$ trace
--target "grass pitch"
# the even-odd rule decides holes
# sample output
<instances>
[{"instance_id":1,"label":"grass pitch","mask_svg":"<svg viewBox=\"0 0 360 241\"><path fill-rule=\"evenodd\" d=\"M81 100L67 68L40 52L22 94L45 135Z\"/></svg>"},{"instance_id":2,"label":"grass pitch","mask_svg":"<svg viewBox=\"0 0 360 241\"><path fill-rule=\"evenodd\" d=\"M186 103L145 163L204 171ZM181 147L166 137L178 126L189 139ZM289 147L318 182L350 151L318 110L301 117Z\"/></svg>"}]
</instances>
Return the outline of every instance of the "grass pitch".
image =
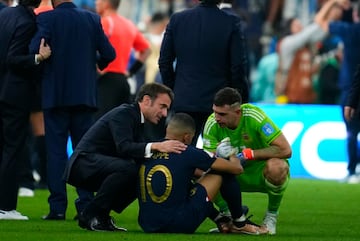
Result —
<instances>
[{"instance_id":1,"label":"grass pitch","mask_svg":"<svg viewBox=\"0 0 360 241\"><path fill-rule=\"evenodd\" d=\"M248 241L257 240L267 240L290 241L302 240L317 241L353 241L360 239L360 184L348 184L330 181L299 179L292 179L285 194L278 219L277 232L276 236L255 236L232 234L209 234L208 229L215 227L210 220L206 220L198 229L195 234L190 235L180 234L147 234L143 233L137 223L137 201L120 214L112 213L118 225L125 227L130 231L126 233L93 232L84 230L78 227L77 222L72 220L75 215L74 202L76 195L74 189L69 186L69 204L66 221L47 221L41 220L41 216L48 213L48 206L47 202L48 190L37 190L34 198L19 197L18 211L30 217L30 221L8 221L0 220L0 241L25 241L30 240L39 241L46 240L75 241L117 241L121 240L128 241L182 241L202 240L219 241L244 240ZM264 194L254 193L246 193L243 195L244 203L250 207L249 214L253 214L252 221L260 223L266 209L267 198Z\"/></svg>"}]
</instances>

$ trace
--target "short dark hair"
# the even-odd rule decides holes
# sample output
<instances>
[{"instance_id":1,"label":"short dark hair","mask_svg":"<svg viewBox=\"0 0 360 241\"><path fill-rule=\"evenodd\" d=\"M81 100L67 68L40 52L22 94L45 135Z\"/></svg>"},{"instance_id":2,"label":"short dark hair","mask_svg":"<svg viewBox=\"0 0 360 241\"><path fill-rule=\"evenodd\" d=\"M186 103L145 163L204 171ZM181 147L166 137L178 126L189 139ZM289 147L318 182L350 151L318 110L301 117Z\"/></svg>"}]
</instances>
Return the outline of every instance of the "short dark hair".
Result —
<instances>
[{"instance_id":1,"label":"short dark hair","mask_svg":"<svg viewBox=\"0 0 360 241\"><path fill-rule=\"evenodd\" d=\"M238 90L229 87L225 87L217 92L215 95L213 103L216 106L220 106L229 105L231 106L238 103L240 106L242 103L242 98Z\"/></svg>"},{"instance_id":2,"label":"short dark hair","mask_svg":"<svg viewBox=\"0 0 360 241\"><path fill-rule=\"evenodd\" d=\"M168 19L168 14L161 12L155 12L152 16L150 20L150 23L156 23L164 21L166 19Z\"/></svg>"},{"instance_id":3,"label":"short dark hair","mask_svg":"<svg viewBox=\"0 0 360 241\"><path fill-rule=\"evenodd\" d=\"M19 0L18 3L20 5L29 7L33 7L37 8L40 4L41 0Z\"/></svg>"},{"instance_id":4,"label":"short dark hair","mask_svg":"<svg viewBox=\"0 0 360 241\"><path fill-rule=\"evenodd\" d=\"M116 10L117 10L120 5L121 1L122 0L109 0L109 2L112 8Z\"/></svg>"},{"instance_id":5,"label":"short dark hair","mask_svg":"<svg viewBox=\"0 0 360 241\"><path fill-rule=\"evenodd\" d=\"M139 90L136 97L136 102L140 102L142 101L144 96L147 95L153 100L157 98L158 94L168 94L171 100L171 103L174 99L174 94L172 90L168 87L162 84L161 84L154 82L155 83L150 83L142 85Z\"/></svg>"},{"instance_id":6,"label":"short dark hair","mask_svg":"<svg viewBox=\"0 0 360 241\"><path fill-rule=\"evenodd\" d=\"M179 112L180 113L175 113L170 119L168 123L167 127L172 129L173 131L178 132L190 132L195 133L196 127L194 119L188 114Z\"/></svg>"}]
</instances>

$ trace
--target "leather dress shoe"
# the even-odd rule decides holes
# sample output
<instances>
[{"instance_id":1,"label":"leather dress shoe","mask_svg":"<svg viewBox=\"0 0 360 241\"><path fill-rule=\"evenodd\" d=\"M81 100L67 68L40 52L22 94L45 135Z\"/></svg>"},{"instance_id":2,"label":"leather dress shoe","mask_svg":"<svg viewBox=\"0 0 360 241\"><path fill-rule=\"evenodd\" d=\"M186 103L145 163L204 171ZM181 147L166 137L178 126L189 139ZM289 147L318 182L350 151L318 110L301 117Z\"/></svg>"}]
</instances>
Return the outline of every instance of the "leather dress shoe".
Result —
<instances>
[{"instance_id":1,"label":"leather dress shoe","mask_svg":"<svg viewBox=\"0 0 360 241\"><path fill-rule=\"evenodd\" d=\"M128 230L126 229L121 227L117 227L114 222L114 220L110 216L105 218L93 217L89 219L85 219L84 217L80 215L78 223L81 228L87 229L93 231L107 231L114 232L116 231L125 232Z\"/></svg>"},{"instance_id":2,"label":"leather dress shoe","mask_svg":"<svg viewBox=\"0 0 360 241\"><path fill-rule=\"evenodd\" d=\"M66 215L62 214L49 213L49 214L42 217L43 220L65 220L65 216Z\"/></svg>"}]
</instances>

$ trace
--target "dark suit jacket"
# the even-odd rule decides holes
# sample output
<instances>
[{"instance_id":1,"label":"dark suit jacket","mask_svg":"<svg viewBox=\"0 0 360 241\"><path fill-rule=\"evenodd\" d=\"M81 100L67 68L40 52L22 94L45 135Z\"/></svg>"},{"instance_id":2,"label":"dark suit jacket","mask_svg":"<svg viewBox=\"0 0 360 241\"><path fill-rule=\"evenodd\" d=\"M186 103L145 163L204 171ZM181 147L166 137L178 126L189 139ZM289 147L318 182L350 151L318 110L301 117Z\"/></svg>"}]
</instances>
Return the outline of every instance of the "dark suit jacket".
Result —
<instances>
[{"instance_id":1,"label":"dark suit jacket","mask_svg":"<svg viewBox=\"0 0 360 241\"><path fill-rule=\"evenodd\" d=\"M35 33L36 29L35 16L33 12L29 8L19 5L18 6L5 8L0 11L0 101L25 109L30 109L31 97L35 88L34 81L35 54L29 54L28 47L31 39Z\"/></svg>"},{"instance_id":2,"label":"dark suit jacket","mask_svg":"<svg viewBox=\"0 0 360 241\"><path fill-rule=\"evenodd\" d=\"M38 30L31 44L30 48L32 52L37 52L41 38L45 38L52 50L52 54L50 58L44 62L44 72L42 80L42 104L43 109L68 106L81 106L96 107L97 86L96 83L96 63L100 69L105 68L115 57L115 52L104 33L100 21L100 17L96 14L86 10L76 7L72 2L65 2L56 7L54 10L39 14L37 18Z\"/></svg>"},{"instance_id":3,"label":"dark suit jacket","mask_svg":"<svg viewBox=\"0 0 360 241\"><path fill-rule=\"evenodd\" d=\"M7 7L7 5L1 2L0 3L0 10L1 10Z\"/></svg>"},{"instance_id":4,"label":"dark suit jacket","mask_svg":"<svg viewBox=\"0 0 360 241\"><path fill-rule=\"evenodd\" d=\"M166 30L162 44L159 61L159 65L162 78L164 84L172 88L175 94L175 99L173 103L173 108L177 111L192 111L211 112L213 99L216 92L222 88L228 86L242 90L244 99L248 98L248 86L245 73L246 61L246 54L241 43L245 41L244 36L239 25L240 23L239 18L229 15L222 11L214 4L206 4L202 3L196 7L174 14L171 18ZM173 69L173 63L176 59L176 70Z\"/></svg>"},{"instance_id":5,"label":"dark suit jacket","mask_svg":"<svg viewBox=\"0 0 360 241\"><path fill-rule=\"evenodd\" d=\"M350 88L349 93L347 97L346 104L344 105L349 106L357 110L358 113L360 113L360 108L359 110L360 102L360 65L357 65L357 67L356 71L354 75L353 81ZM360 119L360 116L359 117Z\"/></svg>"},{"instance_id":6,"label":"dark suit jacket","mask_svg":"<svg viewBox=\"0 0 360 241\"><path fill-rule=\"evenodd\" d=\"M245 60L244 58L244 62L245 68L244 66L246 79L247 80L248 88L251 89L251 83L249 82L250 72L249 54L247 48L247 41L245 33L246 29L246 24L247 26L245 19L239 15L239 13L235 11L232 7L225 7L220 9L225 12L227 12L226 13L235 17L239 19L238 27L239 27L241 32L244 36L244 41L242 41L238 44L241 44L244 52ZM243 103L247 103L249 100L249 92L243 92L245 93L240 92L243 98ZM240 90L238 91L242 91L244 90Z\"/></svg>"},{"instance_id":7,"label":"dark suit jacket","mask_svg":"<svg viewBox=\"0 0 360 241\"><path fill-rule=\"evenodd\" d=\"M98 120L84 135L71 156L65 175L66 180L68 179L71 167L77 157L81 154L85 155L100 154L105 156L118 157L124 159L129 159L142 160L144 159L146 143L143 137L143 123L141 123L141 114L139 104L124 104L111 110Z\"/></svg>"}]
</instances>

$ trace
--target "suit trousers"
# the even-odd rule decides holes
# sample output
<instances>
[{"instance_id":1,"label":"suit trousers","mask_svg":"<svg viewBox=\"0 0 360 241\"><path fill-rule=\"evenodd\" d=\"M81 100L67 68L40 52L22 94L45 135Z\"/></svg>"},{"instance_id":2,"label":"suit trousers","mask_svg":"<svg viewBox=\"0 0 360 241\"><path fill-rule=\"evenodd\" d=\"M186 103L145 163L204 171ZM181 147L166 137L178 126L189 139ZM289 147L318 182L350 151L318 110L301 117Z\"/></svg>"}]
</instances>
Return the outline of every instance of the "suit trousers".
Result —
<instances>
[{"instance_id":1,"label":"suit trousers","mask_svg":"<svg viewBox=\"0 0 360 241\"><path fill-rule=\"evenodd\" d=\"M16 209L17 205L18 187L18 170L22 164L21 153L28 133L29 117L29 111L1 102L0 105L0 134L1 132L0 147L1 152L0 161L0 210L10 211Z\"/></svg>"},{"instance_id":2,"label":"suit trousers","mask_svg":"<svg viewBox=\"0 0 360 241\"><path fill-rule=\"evenodd\" d=\"M65 107L63 108L54 108L44 110L45 134L46 147L48 156L47 177L48 186L50 193L48 200L50 208L50 213L59 214L65 214L67 207L67 203L66 182L63 178L63 174L65 169L66 163L68 162L67 143L70 135L73 149L74 149L86 131L90 128L93 123L93 118L94 110L89 108L77 108ZM77 212L80 212L88 202L93 198L93 193L78 189L79 199L76 203Z\"/></svg>"},{"instance_id":3,"label":"suit trousers","mask_svg":"<svg viewBox=\"0 0 360 241\"><path fill-rule=\"evenodd\" d=\"M360 118L356 117L357 118L353 118L350 122L344 120L347 132L347 144L348 160L348 164L347 168L349 175L357 174L356 173L356 167L360 162L360 156L358 144L358 135L360 132Z\"/></svg>"},{"instance_id":4,"label":"suit trousers","mask_svg":"<svg viewBox=\"0 0 360 241\"><path fill-rule=\"evenodd\" d=\"M86 212L85 216L109 215L110 211L113 210L119 213L121 212L136 199L136 192L138 176L138 165L132 160L98 154L79 154L77 158L72 165L68 182L72 185L85 189L89 191L97 192L90 205L85 208Z\"/></svg>"}]
</instances>

